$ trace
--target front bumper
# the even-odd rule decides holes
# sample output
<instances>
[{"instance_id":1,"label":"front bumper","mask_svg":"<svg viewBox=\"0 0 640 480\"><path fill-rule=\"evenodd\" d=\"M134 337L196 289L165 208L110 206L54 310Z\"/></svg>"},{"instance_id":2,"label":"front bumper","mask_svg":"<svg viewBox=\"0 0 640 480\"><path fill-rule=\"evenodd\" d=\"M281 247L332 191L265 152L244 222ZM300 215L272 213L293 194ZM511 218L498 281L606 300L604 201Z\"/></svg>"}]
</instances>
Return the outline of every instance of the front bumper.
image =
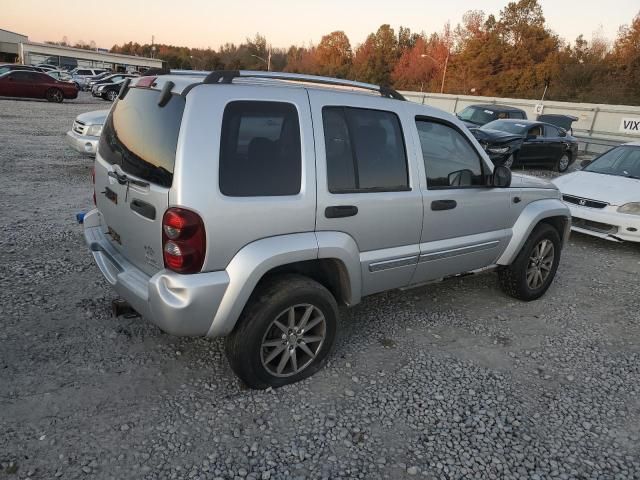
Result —
<instances>
[{"instance_id":1,"label":"front bumper","mask_svg":"<svg viewBox=\"0 0 640 480\"><path fill-rule=\"evenodd\" d=\"M115 249L104 233L104 227L100 212L96 208L86 214L83 221L85 240L102 274L118 293L123 298L139 313L167 333L180 336L205 336L209 330L229 283L229 277L226 271L209 272L189 275L183 275L163 269L151 277L131 263Z\"/></svg>"},{"instance_id":2,"label":"front bumper","mask_svg":"<svg viewBox=\"0 0 640 480\"><path fill-rule=\"evenodd\" d=\"M90 155L95 156L99 140L99 137L81 135L71 130L67 132L66 137L67 143L75 150L81 153Z\"/></svg>"},{"instance_id":3,"label":"front bumper","mask_svg":"<svg viewBox=\"0 0 640 480\"><path fill-rule=\"evenodd\" d=\"M571 210L572 220L571 230L612 241L627 241L640 242L640 216L618 213L615 206L608 206L602 209L583 207L573 204L564 202Z\"/></svg>"}]
</instances>

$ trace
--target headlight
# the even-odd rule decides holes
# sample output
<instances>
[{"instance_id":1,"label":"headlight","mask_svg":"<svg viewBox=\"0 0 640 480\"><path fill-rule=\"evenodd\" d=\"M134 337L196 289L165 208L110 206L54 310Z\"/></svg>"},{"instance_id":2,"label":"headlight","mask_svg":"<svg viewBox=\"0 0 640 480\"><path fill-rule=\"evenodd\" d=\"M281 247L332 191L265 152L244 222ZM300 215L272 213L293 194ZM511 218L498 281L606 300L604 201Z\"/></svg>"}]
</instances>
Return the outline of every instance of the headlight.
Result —
<instances>
[{"instance_id":1,"label":"headlight","mask_svg":"<svg viewBox=\"0 0 640 480\"><path fill-rule=\"evenodd\" d=\"M640 202L636 202L632 203L628 203L618 207L617 212L627 214L636 215L640 215Z\"/></svg>"},{"instance_id":2,"label":"headlight","mask_svg":"<svg viewBox=\"0 0 640 480\"><path fill-rule=\"evenodd\" d=\"M97 87L97 91L102 91L105 87L106 86L102 85Z\"/></svg>"},{"instance_id":3,"label":"headlight","mask_svg":"<svg viewBox=\"0 0 640 480\"><path fill-rule=\"evenodd\" d=\"M500 154L506 153L509 151L510 147L506 146L507 147L494 147L488 146L486 149L488 152Z\"/></svg>"},{"instance_id":4,"label":"headlight","mask_svg":"<svg viewBox=\"0 0 640 480\"><path fill-rule=\"evenodd\" d=\"M102 131L102 125L91 125L88 130L88 132L87 132L89 136L100 136Z\"/></svg>"}]
</instances>

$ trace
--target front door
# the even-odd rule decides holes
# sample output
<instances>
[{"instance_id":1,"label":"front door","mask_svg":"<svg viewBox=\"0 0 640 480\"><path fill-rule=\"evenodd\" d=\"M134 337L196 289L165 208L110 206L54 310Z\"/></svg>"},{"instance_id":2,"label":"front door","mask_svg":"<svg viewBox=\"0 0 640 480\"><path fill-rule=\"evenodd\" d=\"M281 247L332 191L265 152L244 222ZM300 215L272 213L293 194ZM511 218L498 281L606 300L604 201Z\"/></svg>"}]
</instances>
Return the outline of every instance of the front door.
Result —
<instances>
[{"instance_id":1,"label":"front door","mask_svg":"<svg viewBox=\"0 0 640 480\"><path fill-rule=\"evenodd\" d=\"M511 222L509 189L486 187L490 168L482 159L467 135L458 127L444 119L417 116L415 123L418 143L421 149L426 180L422 189L424 208L423 227L420 242L420 256L413 283L419 283L482 268L493 264L504 250L512 233L508 228Z\"/></svg>"},{"instance_id":2,"label":"front door","mask_svg":"<svg viewBox=\"0 0 640 480\"><path fill-rule=\"evenodd\" d=\"M315 133L319 132L315 139L317 166L317 200L316 231L344 232L355 241L360 255L363 295L408 285L412 277L419 257L419 241L422 224L422 200L418 180L415 145L404 137L411 127L403 113L403 103L366 95L338 97L334 92L309 91Z\"/></svg>"},{"instance_id":3,"label":"front door","mask_svg":"<svg viewBox=\"0 0 640 480\"><path fill-rule=\"evenodd\" d=\"M547 154L545 150L547 147L544 140L543 133L543 129L541 125L534 125L527 130L526 137L518 154L518 162L534 164L543 162Z\"/></svg>"}]
</instances>

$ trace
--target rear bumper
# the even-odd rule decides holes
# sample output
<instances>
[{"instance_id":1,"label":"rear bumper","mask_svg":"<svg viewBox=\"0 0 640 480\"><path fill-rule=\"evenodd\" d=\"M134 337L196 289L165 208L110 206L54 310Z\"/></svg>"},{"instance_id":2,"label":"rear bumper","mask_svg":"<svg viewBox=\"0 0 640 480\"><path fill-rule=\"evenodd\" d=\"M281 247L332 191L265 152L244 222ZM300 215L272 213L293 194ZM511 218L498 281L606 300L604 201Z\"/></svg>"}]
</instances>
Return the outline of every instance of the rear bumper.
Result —
<instances>
[{"instance_id":1,"label":"rear bumper","mask_svg":"<svg viewBox=\"0 0 640 480\"><path fill-rule=\"evenodd\" d=\"M81 153L90 155L95 156L99 139L99 137L87 136L80 135L72 130L67 132L66 137L67 143L75 150Z\"/></svg>"},{"instance_id":2,"label":"rear bumper","mask_svg":"<svg viewBox=\"0 0 640 480\"><path fill-rule=\"evenodd\" d=\"M182 275L162 269L151 277L129 262L111 244L104 232L100 212L96 208L84 216L84 233L86 242L93 255L95 261L104 276L119 294L123 298L139 313L167 333L180 336L205 336L211 327L215 315L229 284L229 277L226 271L211 272L189 275Z\"/></svg>"},{"instance_id":3,"label":"rear bumper","mask_svg":"<svg viewBox=\"0 0 640 480\"><path fill-rule=\"evenodd\" d=\"M618 213L614 209L617 207L607 207L604 209L597 209L586 207L581 207L573 204L567 203L572 215L572 230L578 232L594 236L612 241L627 241L640 242L640 216Z\"/></svg>"}]
</instances>

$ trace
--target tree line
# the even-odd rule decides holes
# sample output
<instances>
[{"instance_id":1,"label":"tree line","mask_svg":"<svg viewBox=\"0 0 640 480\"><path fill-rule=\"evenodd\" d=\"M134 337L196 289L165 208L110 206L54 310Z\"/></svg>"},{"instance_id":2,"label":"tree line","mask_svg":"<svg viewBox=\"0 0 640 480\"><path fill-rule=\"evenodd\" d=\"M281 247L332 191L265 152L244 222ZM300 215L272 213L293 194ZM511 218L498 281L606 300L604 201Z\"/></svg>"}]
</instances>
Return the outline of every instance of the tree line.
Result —
<instances>
[{"instance_id":1,"label":"tree line","mask_svg":"<svg viewBox=\"0 0 640 480\"><path fill-rule=\"evenodd\" d=\"M566 42L549 28L538 0L520 0L506 4L497 17L479 10L468 11L457 26L445 25L441 32L418 33L401 26L397 31L385 23L367 37L364 42L354 47L343 30L324 35L317 45L270 48L266 38L259 34L239 45L228 43L217 49L201 49L159 44L153 45L130 42L112 47L111 52L159 58L166 61L170 68L207 70L222 69L266 70L268 62L272 70L332 76L391 86L403 90L520 98L541 98L546 89L545 98L566 101L639 105L640 98L640 13L634 17L629 25L621 26L616 39L610 41L597 34L589 41L582 34L572 42Z\"/></svg>"}]
</instances>

